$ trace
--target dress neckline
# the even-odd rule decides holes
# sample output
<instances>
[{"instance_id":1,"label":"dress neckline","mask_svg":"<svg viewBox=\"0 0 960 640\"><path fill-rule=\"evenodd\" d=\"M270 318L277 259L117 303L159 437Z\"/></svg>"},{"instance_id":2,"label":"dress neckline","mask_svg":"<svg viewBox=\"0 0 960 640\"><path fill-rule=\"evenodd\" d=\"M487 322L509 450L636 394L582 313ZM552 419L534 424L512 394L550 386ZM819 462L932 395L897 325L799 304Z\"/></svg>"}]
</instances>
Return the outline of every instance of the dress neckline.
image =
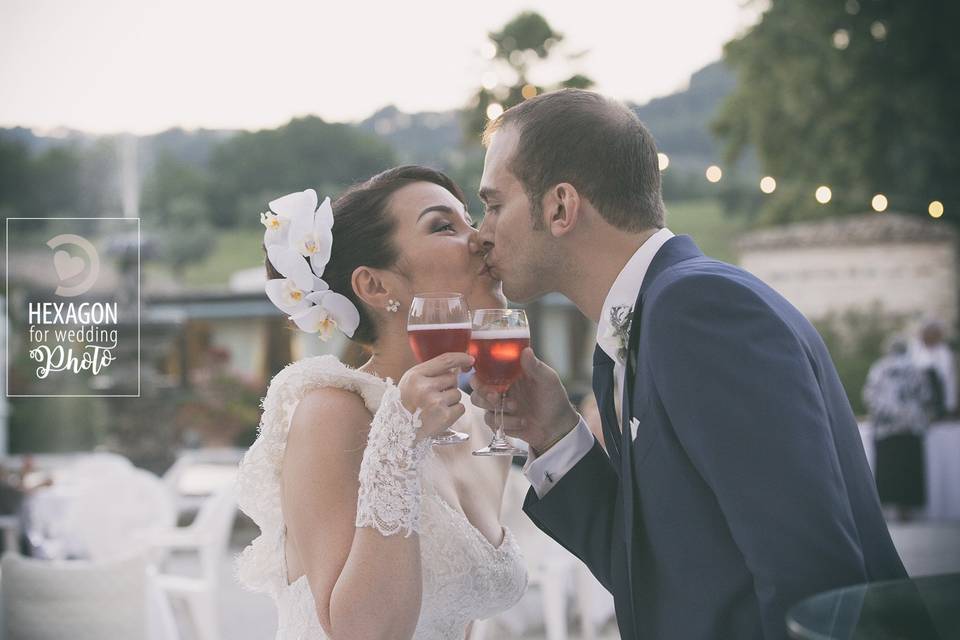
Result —
<instances>
[{"instance_id":1,"label":"dress neckline","mask_svg":"<svg viewBox=\"0 0 960 640\"><path fill-rule=\"evenodd\" d=\"M499 544L495 545L473 524L462 510L458 509L451 504L438 493L434 492L431 495L447 509L459 517L468 529L472 531L477 538L487 547L494 552L500 554L505 553L510 532L508 528L501 525L501 540Z\"/></svg>"}]
</instances>

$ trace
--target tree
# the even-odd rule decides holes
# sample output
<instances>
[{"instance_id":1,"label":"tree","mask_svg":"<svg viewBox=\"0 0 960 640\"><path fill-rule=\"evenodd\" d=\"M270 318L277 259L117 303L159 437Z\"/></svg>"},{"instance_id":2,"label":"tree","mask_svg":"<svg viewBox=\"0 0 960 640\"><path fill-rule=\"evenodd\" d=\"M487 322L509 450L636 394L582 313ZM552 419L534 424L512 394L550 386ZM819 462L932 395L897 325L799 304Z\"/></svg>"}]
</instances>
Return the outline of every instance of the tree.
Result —
<instances>
[{"instance_id":1,"label":"tree","mask_svg":"<svg viewBox=\"0 0 960 640\"><path fill-rule=\"evenodd\" d=\"M145 181L142 192L140 207L146 220L158 227L163 227L174 222L170 219L171 203L176 199L186 197L201 201L206 201L210 180L205 172L177 159L167 151L160 153L155 165ZM204 205L202 214L205 218L209 213Z\"/></svg>"},{"instance_id":2,"label":"tree","mask_svg":"<svg viewBox=\"0 0 960 640\"><path fill-rule=\"evenodd\" d=\"M489 33L491 60L491 70L484 74L484 85L477 91L464 115L464 123L468 140L478 140L486 124L499 105L504 110L543 92L563 88L590 88L594 83L589 77L576 72L560 82L545 85L532 83L529 78L535 67L549 58L566 57L569 62L580 57L586 52L562 53L559 46L565 37L554 30L540 14L535 12L524 12L517 15L498 31Z\"/></svg>"},{"instance_id":3,"label":"tree","mask_svg":"<svg viewBox=\"0 0 960 640\"><path fill-rule=\"evenodd\" d=\"M28 151L25 145L16 141L0 137L0 209L5 217L18 215L22 215L21 206L26 196L27 188L27 180L30 169L30 161Z\"/></svg>"},{"instance_id":4,"label":"tree","mask_svg":"<svg viewBox=\"0 0 960 640\"><path fill-rule=\"evenodd\" d=\"M216 234L204 201L193 195L181 195L170 200L163 215L166 223L162 228L161 256L169 264L178 280L182 280L185 268L193 263L202 261L215 248Z\"/></svg>"},{"instance_id":5,"label":"tree","mask_svg":"<svg viewBox=\"0 0 960 640\"><path fill-rule=\"evenodd\" d=\"M919 3L886 0L809 0L805 2L773 0L755 28L725 46L725 60L738 73L738 85L719 111L713 128L727 143L727 161L733 161L749 146L755 147L765 172L777 179L777 191L768 199L763 215L768 222L867 211L875 194L885 194L892 209L926 216L930 201L941 200L948 212L960 209L960 156L955 152L960 144L960 41L954 32L960 21L960 5L952 0L931 0ZM834 196L828 207L817 204L812 195L820 184L831 188Z\"/></svg>"},{"instance_id":6,"label":"tree","mask_svg":"<svg viewBox=\"0 0 960 640\"><path fill-rule=\"evenodd\" d=\"M264 210L268 201L286 193L311 187L324 195L333 195L351 184L364 179L395 164L395 156L391 147L373 135L346 124L330 124L317 117L310 116L291 120L287 125L276 129L240 133L219 145L211 159L211 178L209 202L211 209L211 219L219 228L256 223L256 214Z\"/></svg>"},{"instance_id":7,"label":"tree","mask_svg":"<svg viewBox=\"0 0 960 640\"><path fill-rule=\"evenodd\" d=\"M81 199L81 184L82 158L73 146L51 147L31 160L28 198L23 209L27 216L36 217L76 216L81 215L78 205Z\"/></svg>"}]
</instances>

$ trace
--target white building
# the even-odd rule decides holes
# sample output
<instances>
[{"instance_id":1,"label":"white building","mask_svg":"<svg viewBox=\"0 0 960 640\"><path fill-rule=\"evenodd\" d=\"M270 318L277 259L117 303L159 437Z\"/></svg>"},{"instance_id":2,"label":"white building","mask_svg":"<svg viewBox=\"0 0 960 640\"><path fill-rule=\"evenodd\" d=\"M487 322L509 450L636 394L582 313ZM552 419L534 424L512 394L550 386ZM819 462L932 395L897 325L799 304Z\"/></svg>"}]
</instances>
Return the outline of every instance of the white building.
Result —
<instances>
[{"instance_id":1,"label":"white building","mask_svg":"<svg viewBox=\"0 0 960 640\"><path fill-rule=\"evenodd\" d=\"M945 321L952 331L958 320L958 263L957 232L949 225L941 221L894 213L869 213L822 221L792 224L748 233L738 244L741 266L769 284L812 320L854 309L867 310L879 303L885 315L911 320L924 316L933 316Z\"/></svg>"}]
</instances>

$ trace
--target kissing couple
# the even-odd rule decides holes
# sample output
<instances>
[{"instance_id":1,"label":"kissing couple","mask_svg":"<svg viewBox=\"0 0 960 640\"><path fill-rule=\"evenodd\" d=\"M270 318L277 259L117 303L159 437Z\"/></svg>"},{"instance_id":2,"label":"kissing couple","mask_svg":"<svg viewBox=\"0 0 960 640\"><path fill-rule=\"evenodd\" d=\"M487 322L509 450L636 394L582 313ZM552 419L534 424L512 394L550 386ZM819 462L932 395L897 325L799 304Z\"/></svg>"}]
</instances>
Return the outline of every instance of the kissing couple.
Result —
<instances>
[{"instance_id":1,"label":"kissing couple","mask_svg":"<svg viewBox=\"0 0 960 640\"><path fill-rule=\"evenodd\" d=\"M584 562L614 597L621 639L786 639L786 609L807 596L841 586L906 576L886 527L854 415L823 341L804 316L771 288L744 270L704 256L691 238L667 229L656 146L650 133L627 106L586 90L562 90L526 100L490 122L484 136L486 154L479 194L486 208L479 227L473 226L461 188L441 172L418 166L397 166L352 187L331 203L309 189L274 200L264 215L268 297L300 328L327 337L336 329L369 350L369 361L354 369L332 356L309 357L290 364L274 377L265 396L259 434L240 466L238 499L262 531L239 559L240 581L274 596L279 614L278 639L373 639L464 640L475 622L508 609L521 598L527 583L525 564L512 534L499 520L510 457L474 458L469 446L432 446L432 437L452 427L483 441L489 438L499 394L474 377L470 397L458 387L457 370L470 371L475 359L466 353L446 353L419 364L407 340L407 312L415 293L458 291L471 309L501 308L559 291L598 327L592 377L606 444L602 447L572 406L557 373L528 348L521 354L522 375L505 396L505 433L530 445L524 472L531 484L523 509L539 528Z\"/></svg>"}]
</instances>

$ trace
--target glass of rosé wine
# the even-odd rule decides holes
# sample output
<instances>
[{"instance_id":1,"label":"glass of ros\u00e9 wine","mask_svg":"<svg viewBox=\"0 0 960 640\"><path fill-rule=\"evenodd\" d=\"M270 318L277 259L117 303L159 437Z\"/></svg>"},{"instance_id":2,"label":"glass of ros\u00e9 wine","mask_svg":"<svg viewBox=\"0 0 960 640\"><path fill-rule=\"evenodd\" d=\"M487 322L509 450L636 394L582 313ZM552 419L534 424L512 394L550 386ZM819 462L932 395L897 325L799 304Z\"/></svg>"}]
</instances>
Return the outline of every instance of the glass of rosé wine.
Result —
<instances>
[{"instance_id":1,"label":"glass of ros\u00e9 wine","mask_svg":"<svg viewBox=\"0 0 960 640\"><path fill-rule=\"evenodd\" d=\"M461 294L442 292L438 293L421 293L414 296L408 316L408 336L411 347L418 361L422 363L449 352L467 352L470 344L471 332L470 312ZM443 445L460 443L469 439L469 435L449 428L433 437L433 443Z\"/></svg>"},{"instance_id":2,"label":"glass of ros\u00e9 wine","mask_svg":"<svg viewBox=\"0 0 960 640\"><path fill-rule=\"evenodd\" d=\"M477 377L485 385L491 387L499 393L497 415L497 429L491 442L487 447L472 452L478 456L526 456L527 452L513 445L506 437L503 430L504 424L503 409L507 390L522 374L520 359L522 350L530 345L530 336L527 318L524 311L508 309L482 309L474 311L470 347L470 353L475 359L474 365Z\"/></svg>"}]
</instances>

